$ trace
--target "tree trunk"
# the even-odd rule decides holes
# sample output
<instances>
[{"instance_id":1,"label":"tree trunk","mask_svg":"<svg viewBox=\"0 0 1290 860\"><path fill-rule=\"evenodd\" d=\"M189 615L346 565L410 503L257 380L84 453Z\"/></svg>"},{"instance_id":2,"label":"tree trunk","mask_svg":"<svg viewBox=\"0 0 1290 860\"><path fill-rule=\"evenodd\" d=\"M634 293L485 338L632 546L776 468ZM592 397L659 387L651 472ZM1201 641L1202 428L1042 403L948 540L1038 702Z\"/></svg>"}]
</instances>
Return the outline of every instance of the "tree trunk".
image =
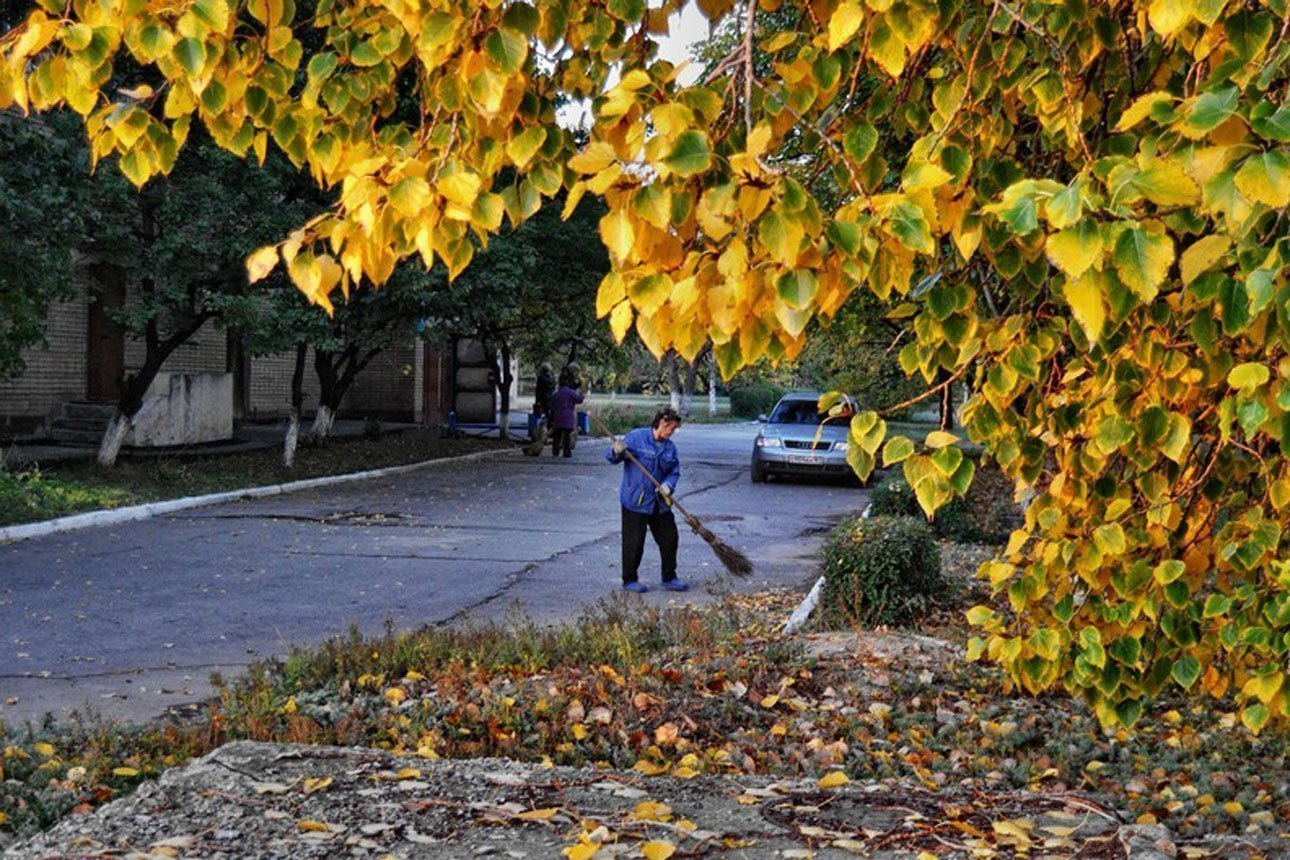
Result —
<instances>
[{"instance_id":1,"label":"tree trunk","mask_svg":"<svg viewBox=\"0 0 1290 860\"><path fill-rule=\"evenodd\" d=\"M715 417L717 414L717 368L714 354L709 353L708 359L709 363L709 383L708 387L709 415Z\"/></svg>"},{"instance_id":2,"label":"tree trunk","mask_svg":"<svg viewBox=\"0 0 1290 860\"><path fill-rule=\"evenodd\" d=\"M680 413L682 416L688 418L691 412L694 394L697 382L698 370L698 359L697 355L695 361L688 363L681 404Z\"/></svg>"},{"instance_id":3,"label":"tree trunk","mask_svg":"<svg viewBox=\"0 0 1290 860\"><path fill-rule=\"evenodd\" d=\"M500 347L500 374L498 378L500 409L499 438L503 440L509 439L510 410L510 394L514 377L511 364L511 353L508 342L503 337Z\"/></svg>"},{"instance_id":4,"label":"tree trunk","mask_svg":"<svg viewBox=\"0 0 1290 860\"><path fill-rule=\"evenodd\" d=\"M130 417L124 414L119 406L109 423L102 439L97 459L98 465L109 468L114 466L130 425Z\"/></svg>"},{"instance_id":5,"label":"tree trunk","mask_svg":"<svg viewBox=\"0 0 1290 860\"><path fill-rule=\"evenodd\" d=\"M109 468L114 466L123 443L125 434L136 415L142 407L145 395L166 360L178 346L185 342L213 316L210 311L199 314L185 326L164 339L160 335L155 319L147 323L145 331L145 361L137 372L127 375L121 384L121 396L114 418L109 424L101 443L98 458L99 465Z\"/></svg>"},{"instance_id":6,"label":"tree trunk","mask_svg":"<svg viewBox=\"0 0 1290 860\"><path fill-rule=\"evenodd\" d=\"M939 429L943 431L951 431L954 426L954 400L952 384L944 384L939 399ZM941 375L946 375L947 371L941 371Z\"/></svg>"},{"instance_id":7,"label":"tree trunk","mask_svg":"<svg viewBox=\"0 0 1290 860\"><path fill-rule=\"evenodd\" d=\"M670 404L672 409L680 412L682 404L682 384L678 365L679 357L675 351L670 351L663 360L667 362L667 370L670 393Z\"/></svg>"},{"instance_id":8,"label":"tree trunk","mask_svg":"<svg viewBox=\"0 0 1290 860\"><path fill-rule=\"evenodd\" d=\"M284 442L283 464L288 468L293 468L298 443L300 422L303 400L303 377L308 345L304 343L299 343L296 348L296 356L292 379L290 414L289 422Z\"/></svg>"},{"instance_id":9,"label":"tree trunk","mask_svg":"<svg viewBox=\"0 0 1290 860\"><path fill-rule=\"evenodd\" d=\"M312 436L319 440L326 440L329 436L334 425L335 411L330 407L320 403L310 432Z\"/></svg>"}]
</instances>

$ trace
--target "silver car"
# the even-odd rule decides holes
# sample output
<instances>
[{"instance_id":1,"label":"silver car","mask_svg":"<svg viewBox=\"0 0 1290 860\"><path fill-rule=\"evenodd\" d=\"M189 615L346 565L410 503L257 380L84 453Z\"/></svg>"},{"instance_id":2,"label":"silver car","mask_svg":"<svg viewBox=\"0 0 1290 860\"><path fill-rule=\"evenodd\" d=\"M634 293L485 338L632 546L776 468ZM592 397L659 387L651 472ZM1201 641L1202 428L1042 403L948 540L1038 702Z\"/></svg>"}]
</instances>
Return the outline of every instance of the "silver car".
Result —
<instances>
[{"instance_id":1,"label":"silver car","mask_svg":"<svg viewBox=\"0 0 1290 860\"><path fill-rule=\"evenodd\" d=\"M755 440L751 458L751 478L754 483L764 483L769 476L806 475L855 476L846 459L849 415L831 418L817 411L818 393L798 392L784 395L777 403Z\"/></svg>"}]
</instances>

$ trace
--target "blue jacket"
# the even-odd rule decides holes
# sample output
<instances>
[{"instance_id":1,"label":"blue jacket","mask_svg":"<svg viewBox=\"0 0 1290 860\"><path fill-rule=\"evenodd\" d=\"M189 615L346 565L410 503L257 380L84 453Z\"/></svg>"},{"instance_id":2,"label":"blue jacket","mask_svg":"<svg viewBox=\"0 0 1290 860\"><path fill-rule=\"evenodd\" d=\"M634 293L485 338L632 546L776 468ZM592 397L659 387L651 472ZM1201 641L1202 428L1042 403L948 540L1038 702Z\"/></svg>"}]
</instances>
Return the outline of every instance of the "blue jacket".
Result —
<instances>
[{"instance_id":1,"label":"blue jacket","mask_svg":"<svg viewBox=\"0 0 1290 860\"><path fill-rule=\"evenodd\" d=\"M661 483L674 490L680 476L679 457L676 446L671 440L654 441L652 427L641 427L631 431L622 438L629 450L641 464ZM612 447L606 452L606 459L611 463L623 463L624 469L620 493L620 501L623 507L634 512L649 514L667 508L666 503L658 499L655 485L625 456L615 456Z\"/></svg>"}]
</instances>

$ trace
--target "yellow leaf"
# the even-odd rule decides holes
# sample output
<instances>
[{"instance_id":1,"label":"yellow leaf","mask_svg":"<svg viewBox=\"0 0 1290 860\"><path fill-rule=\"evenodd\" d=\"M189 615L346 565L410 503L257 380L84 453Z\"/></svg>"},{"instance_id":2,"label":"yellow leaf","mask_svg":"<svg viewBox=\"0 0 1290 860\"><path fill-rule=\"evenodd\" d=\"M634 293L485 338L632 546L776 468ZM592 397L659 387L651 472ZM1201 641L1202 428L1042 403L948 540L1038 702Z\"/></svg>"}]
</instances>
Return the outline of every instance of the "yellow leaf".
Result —
<instances>
[{"instance_id":1,"label":"yellow leaf","mask_svg":"<svg viewBox=\"0 0 1290 860\"><path fill-rule=\"evenodd\" d=\"M398 182L389 189L388 196L391 203L399 213L406 217L413 217L420 214L430 200L430 188L425 179L418 177L408 177Z\"/></svg>"},{"instance_id":2,"label":"yellow leaf","mask_svg":"<svg viewBox=\"0 0 1290 860\"><path fill-rule=\"evenodd\" d=\"M817 781L819 787L825 789L837 788L849 783L849 779L845 773L841 771L832 771Z\"/></svg>"},{"instance_id":3,"label":"yellow leaf","mask_svg":"<svg viewBox=\"0 0 1290 860\"><path fill-rule=\"evenodd\" d=\"M844 0L834 12L829 21L828 32L828 46L830 51L835 51L850 40L857 32L863 20L863 8L854 0Z\"/></svg>"},{"instance_id":4,"label":"yellow leaf","mask_svg":"<svg viewBox=\"0 0 1290 860\"><path fill-rule=\"evenodd\" d=\"M590 860L597 852L600 846L596 843L587 842L565 848L562 853L571 860Z\"/></svg>"},{"instance_id":5,"label":"yellow leaf","mask_svg":"<svg viewBox=\"0 0 1290 860\"><path fill-rule=\"evenodd\" d=\"M409 768L404 768L397 772L396 777L397 780L408 780L419 779L422 775L422 771L416 768L408 767Z\"/></svg>"},{"instance_id":6,"label":"yellow leaf","mask_svg":"<svg viewBox=\"0 0 1290 860\"><path fill-rule=\"evenodd\" d=\"M646 860L666 860L672 856L676 851L676 846L671 843L664 841L652 841L642 844L641 850Z\"/></svg>"},{"instance_id":7,"label":"yellow leaf","mask_svg":"<svg viewBox=\"0 0 1290 860\"><path fill-rule=\"evenodd\" d=\"M1126 131L1134 126L1147 116L1158 105L1169 103L1175 100L1174 96L1166 92L1156 91L1140 97L1122 114L1116 126L1116 131Z\"/></svg>"},{"instance_id":8,"label":"yellow leaf","mask_svg":"<svg viewBox=\"0 0 1290 860\"><path fill-rule=\"evenodd\" d=\"M938 430L929 433L926 438L924 443L928 448L937 449L944 448L959 442L959 437L951 433Z\"/></svg>"},{"instance_id":9,"label":"yellow leaf","mask_svg":"<svg viewBox=\"0 0 1290 860\"><path fill-rule=\"evenodd\" d=\"M384 696L391 704L396 706L405 700L407 696L406 692L400 688L392 687L385 691Z\"/></svg>"},{"instance_id":10,"label":"yellow leaf","mask_svg":"<svg viewBox=\"0 0 1290 860\"><path fill-rule=\"evenodd\" d=\"M1096 222L1091 219L1085 219L1074 226L1050 235L1046 241L1046 252L1050 261L1071 278L1079 278L1086 270L1095 265L1100 266L1103 253L1103 243L1100 230Z\"/></svg>"},{"instance_id":11,"label":"yellow leaf","mask_svg":"<svg viewBox=\"0 0 1290 860\"><path fill-rule=\"evenodd\" d=\"M602 318L609 314L626 296L626 290L622 277L616 272L610 272L602 280L598 288L596 307L597 318Z\"/></svg>"},{"instance_id":12,"label":"yellow leaf","mask_svg":"<svg viewBox=\"0 0 1290 860\"><path fill-rule=\"evenodd\" d=\"M1063 287L1063 293L1077 321L1084 330L1087 337L1092 344L1098 342L1106 319L1106 309L1103 296L1102 283L1105 277L1101 272L1091 270L1078 280L1067 280Z\"/></svg>"},{"instance_id":13,"label":"yellow leaf","mask_svg":"<svg viewBox=\"0 0 1290 860\"><path fill-rule=\"evenodd\" d=\"M575 740L581 741L587 737L588 733L586 726L581 723L574 723L571 727L571 732Z\"/></svg>"},{"instance_id":14,"label":"yellow leaf","mask_svg":"<svg viewBox=\"0 0 1290 860\"><path fill-rule=\"evenodd\" d=\"M1181 277L1184 284L1189 284L1197 277L1209 269L1226 254L1231 245L1231 239L1224 235L1215 234L1202 237L1186 249L1182 254L1180 260Z\"/></svg>"},{"instance_id":15,"label":"yellow leaf","mask_svg":"<svg viewBox=\"0 0 1290 860\"><path fill-rule=\"evenodd\" d=\"M123 766L121 767L114 768L113 773L114 775L122 777L133 777L139 775L139 771L136 768Z\"/></svg>"},{"instance_id":16,"label":"yellow leaf","mask_svg":"<svg viewBox=\"0 0 1290 860\"><path fill-rule=\"evenodd\" d=\"M543 808L526 811L518 814L518 818L525 820L550 820L559 812L559 808Z\"/></svg>"},{"instance_id":17,"label":"yellow leaf","mask_svg":"<svg viewBox=\"0 0 1290 860\"><path fill-rule=\"evenodd\" d=\"M631 327L634 317L632 308L630 303L626 301L620 301L613 309L610 315L611 332L616 343L621 344L627 332Z\"/></svg>"},{"instance_id":18,"label":"yellow leaf","mask_svg":"<svg viewBox=\"0 0 1290 860\"><path fill-rule=\"evenodd\" d=\"M1170 163L1161 163L1142 171L1133 177L1133 185L1150 201L1160 206L1183 206L1197 203L1200 199L1200 189L1178 164Z\"/></svg>"},{"instance_id":19,"label":"yellow leaf","mask_svg":"<svg viewBox=\"0 0 1290 860\"><path fill-rule=\"evenodd\" d=\"M479 193L482 182L479 175L465 171L458 171L449 176L441 178L437 183L439 192L448 200L467 208L473 207L475 200Z\"/></svg>"},{"instance_id":20,"label":"yellow leaf","mask_svg":"<svg viewBox=\"0 0 1290 860\"><path fill-rule=\"evenodd\" d=\"M635 232L631 217L624 209L613 209L600 220L600 234L606 246L618 261L622 261L627 259L631 253L635 242Z\"/></svg>"},{"instance_id":21,"label":"yellow leaf","mask_svg":"<svg viewBox=\"0 0 1290 860\"><path fill-rule=\"evenodd\" d=\"M640 802L628 817L633 820L666 822L672 818L672 808L665 803L650 800Z\"/></svg>"},{"instance_id":22,"label":"yellow leaf","mask_svg":"<svg viewBox=\"0 0 1290 860\"><path fill-rule=\"evenodd\" d=\"M306 778L303 789L306 794L311 794L325 789L331 785L333 781L333 777L324 777L322 778Z\"/></svg>"},{"instance_id":23,"label":"yellow leaf","mask_svg":"<svg viewBox=\"0 0 1290 860\"><path fill-rule=\"evenodd\" d=\"M611 144L601 141L597 141L589 144L586 149L569 159L568 166L579 173L590 174L595 174L602 171L618 158Z\"/></svg>"},{"instance_id":24,"label":"yellow leaf","mask_svg":"<svg viewBox=\"0 0 1290 860\"><path fill-rule=\"evenodd\" d=\"M1174 0L1152 0L1148 9L1148 19L1152 29L1166 37L1170 37L1185 26L1191 18L1191 13L1188 7L1190 4Z\"/></svg>"},{"instance_id":25,"label":"yellow leaf","mask_svg":"<svg viewBox=\"0 0 1290 860\"><path fill-rule=\"evenodd\" d=\"M276 266L279 258L277 246L266 246L257 250L247 258L246 265L249 283L255 283L267 276Z\"/></svg>"},{"instance_id":26,"label":"yellow leaf","mask_svg":"<svg viewBox=\"0 0 1290 860\"><path fill-rule=\"evenodd\" d=\"M33 750L40 755L44 757L51 757L54 753L54 749L52 745L46 742L38 742L33 745Z\"/></svg>"},{"instance_id":27,"label":"yellow leaf","mask_svg":"<svg viewBox=\"0 0 1290 860\"><path fill-rule=\"evenodd\" d=\"M772 694L763 697L760 703L763 708L769 709L774 707L780 700L778 695Z\"/></svg>"},{"instance_id":28,"label":"yellow leaf","mask_svg":"<svg viewBox=\"0 0 1290 860\"><path fill-rule=\"evenodd\" d=\"M310 819L297 821L297 827L299 832L328 832L328 827L325 823Z\"/></svg>"},{"instance_id":29,"label":"yellow leaf","mask_svg":"<svg viewBox=\"0 0 1290 860\"><path fill-rule=\"evenodd\" d=\"M633 767L634 770L648 776L657 776L667 772L667 768L655 762L645 759L639 759Z\"/></svg>"},{"instance_id":30,"label":"yellow leaf","mask_svg":"<svg viewBox=\"0 0 1290 860\"><path fill-rule=\"evenodd\" d=\"M680 779L691 779L699 775L699 772L693 768L683 765L672 768L671 776Z\"/></svg>"}]
</instances>

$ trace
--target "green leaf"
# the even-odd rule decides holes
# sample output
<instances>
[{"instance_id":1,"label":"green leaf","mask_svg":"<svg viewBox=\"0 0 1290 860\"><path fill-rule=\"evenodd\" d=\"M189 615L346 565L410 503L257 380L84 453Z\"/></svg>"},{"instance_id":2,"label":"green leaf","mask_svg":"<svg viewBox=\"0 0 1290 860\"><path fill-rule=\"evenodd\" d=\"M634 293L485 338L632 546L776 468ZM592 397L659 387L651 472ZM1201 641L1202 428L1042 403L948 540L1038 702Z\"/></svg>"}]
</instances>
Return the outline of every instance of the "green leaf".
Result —
<instances>
[{"instance_id":1,"label":"green leaf","mask_svg":"<svg viewBox=\"0 0 1290 860\"><path fill-rule=\"evenodd\" d=\"M1120 525L1116 523L1096 527L1093 535L1095 544L1105 553L1109 555L1120 555L1124 553L1127 546L1125 535Z\"/></svg>"},{"instance_id":2,"label":"green leaf","mask_svg":"<svg viewBox=\"0 0 1290 860\"><path fill-rule=\"evenodd\" d=\"M1228 86L1206 92L1197 97L1182 118L1180 130L1189 137L1198 138L1223 123L1235 110L1239 100L1240 92L1236 86Z\"/></svg>"},{"instance_id":3,"label":"green leaf","mask_svg":"<svg viewBox=\"0 0 1290 860\"><path fill-rule=\"evenodd\" d=\"M690 129L678 135L670 153L663 161L673 172L682 177L688 177L707 170L711 162L711 155L707 135L701 131Z\"/></svg>"},{"instance_id":4,"label":"green leaf","mask_svg":"<svg viewBox=\"0 0 1290 860\"><path fill-rule=\"evenodd\" d=\"M818 287L817 277L813 271L808 269L797 269L786 273L780 277L777 283L778 295L781 300L794 309L803 310L810 307L815 298Z\"/></svg>"},{"instance_id":5,"label":"green leaf","mask_svg":"<svg viewBox=\"0 0 1290 860\"><path fill-rule=\"evenodd\" d=\"M825 235L834 246L839 248L849 256L855 257L862 247L862 235L859 225L851 221L835 220L830 222L825 231Z\"/></svg>"},{"instance_id":6,"label":"green leaf","mask_svg":"<svg viewBox=\"0 0 1290 860\"><path fill-rule=\"evenodd\" d=\"M199 75L204 67L206 60L206 49L201 40L191 37L180 40L173 49L175 58L179 63L190 75L195 76Z\"/></svg>"},{"instance_id":7,"label":"green leaf","mask_svg":"<svg viewBox=\"0 0 1290 860\"><path fill-rule=\"evenodd\" d=\"M1227 615L1231 608L1232 604L1232 598L1222 595L1217 595L1211 594L1205 601L1202 613L1202 617L1207 619Z\"/></svg>"},{"instance_id":8,"label":"green leaf","mask_svg":"<svg viewBox=\"0 0 1290 860\"><path fill-rule=\"evenodd\" d=\"M928 223L921 208L911 202L900 202L889 208L886 214L888 228L902 244L911 250L928 254L935 253L935 246Z\"/></svg>"},{"instance_id":9,"label":"green leaf","mask_svg":"<svg viewBox=\"0 0 1290 860\"><path fill-rule=\"evenodd\" d=\"M509 140L506 145L506 151L507 155L517 167L523 169L547 140L547 129L539 125L527 129Z\"/></svg>"},{"instance_id":10,"label":"green leaf","mask_svg":"<svg viewBox=\"0 0 1290 860\"><path fill-rule=\"evenodd\" d=\"M897 435L890 438L886 443L883 449L883 467L888 467L904 461L915 452L915 447L912 441L906 437Z\"/></svg>"},{"instance_id":11,"label":"green leaf","mask_svg":"<svg viewBox=\"0 0 1290 860\"><path fill-rule=\"evenodd\" d=\"M515 74L522 70L528 54L528 43L526 38L521 34L504 27L491 32L485 40L485 49L488 55L498 66L503 71L509 74Z\"/></svg>"},{"instance_id":12,"label":"green leaf","mask_svg":"<svg viewBox=\"0 0 1290 860\"><path fill-rule=\"evenodd\" d=\"M375 66L383 61L384 57L378 49L369 42L359 42L350 53L350 62L357 67L363 68Z\"/></svg>"},{"instance_id":13,"label":"green leaf","mask_svg":"<svg viewBox=\"0 0 1290 860\"><path fill-rule=\"evenodd\" d=\"M1050 235L1046 242L1046 250L1049 260L1072 279L1078 279L1087 269L1100 262L1103 252L1103 244L1101 231L1097 222L1090 218L1083 220L1072 227Z\"/></svg>"},{"instance_id":14,"label":"green leaf","mask_svg":"<svg viewBox=\"0 0 1290 860\"><path fill-rule=\"evenodd\" d=\"M1265 102L1256 108L1255 114L1252 118L1251 125L1254 131L1265 139L1277 142L1290 142L1290 106L1283 105L1279 107ZM1265 107L1271 109L1267 111L1258 110Z\"/></svg>"},{"instance_id":15,"label":"green leaf","mask_svg":"<svg viewBox=\"0 0 1290 860\"><path fill-rule=\"evenodd\" d=\"M1181 577L1185 572L1185 565L1180 561L1175 559L1162 562L1156 566L1153 572L1153 576L1158 583L1162 585L1168 585Z\"/></svg>"},{"instance_id":16,"label":"green leaf","mask_svg":"<svg viewBox=\"0 0 1290 860\"><path fill-rule=\"evenodd\" d=\"M1157 91L1139 97L1121 116L1114 130L1122 132L1131 129L1149 115L1157 105L1172 103L1176 98L1170 94L1162 91Z\"/></svg>"},{"instance_id":17,"label":"green leaf","mask_svg":"<svg viewBox=\"0 0 1290 860\"><path fill-rule=\"evenodd\" d=\"M332 52L323 52L313 56L307 66L307 75L311 82L322 83L334 72L338 65L338 56Z\"/></svg>"},{"instance_id":18,"label":"green leaf","mask_svg":"<svg viewBox=\"0 0 1290 860\"><path fill-rule=\"evenodd\" d=\"M959 437L954 434L939 430L929 432L924 442L925 446L931 449L940 449L954 445L959 441Z\"/></svg>"},{"instance_id":19,"label":"green leaf","mask_svg":"<svg viewBox=\"0 0 1290 860\"><path fill-rule=\"evenodd\" d=\"M637 23L644 17L646 9L646 0L609 0L606 7L611 16L629 24Z\"/></svg>"},{"instance_id":20,"label":"green leaf","mask_svg":"<svg viewBox=\"0 0 1290 860\"><path fill-rule=\"evenodd\" d=\"M1163 283L1174 260L1175 252L1172 238L1166 234L1150 232L1141 227L1134 226L1124 230L1116 244L1113 257L1114 263L1121 280L1145 303L1155 299L1159 286Z\"/></svg>"},{"instance_id":21,"label":"green leaf","mask_svg":"<svg viewBox=\"0 0 1290 860\"><path fill-rule=\"evenodd\" d=\"M878 133L875 127L867 121L860 121L850 127L843 138L843 149L847 156L857 162L864 162L874 150L878 140Z\"/></svg>"}]
</instances>

